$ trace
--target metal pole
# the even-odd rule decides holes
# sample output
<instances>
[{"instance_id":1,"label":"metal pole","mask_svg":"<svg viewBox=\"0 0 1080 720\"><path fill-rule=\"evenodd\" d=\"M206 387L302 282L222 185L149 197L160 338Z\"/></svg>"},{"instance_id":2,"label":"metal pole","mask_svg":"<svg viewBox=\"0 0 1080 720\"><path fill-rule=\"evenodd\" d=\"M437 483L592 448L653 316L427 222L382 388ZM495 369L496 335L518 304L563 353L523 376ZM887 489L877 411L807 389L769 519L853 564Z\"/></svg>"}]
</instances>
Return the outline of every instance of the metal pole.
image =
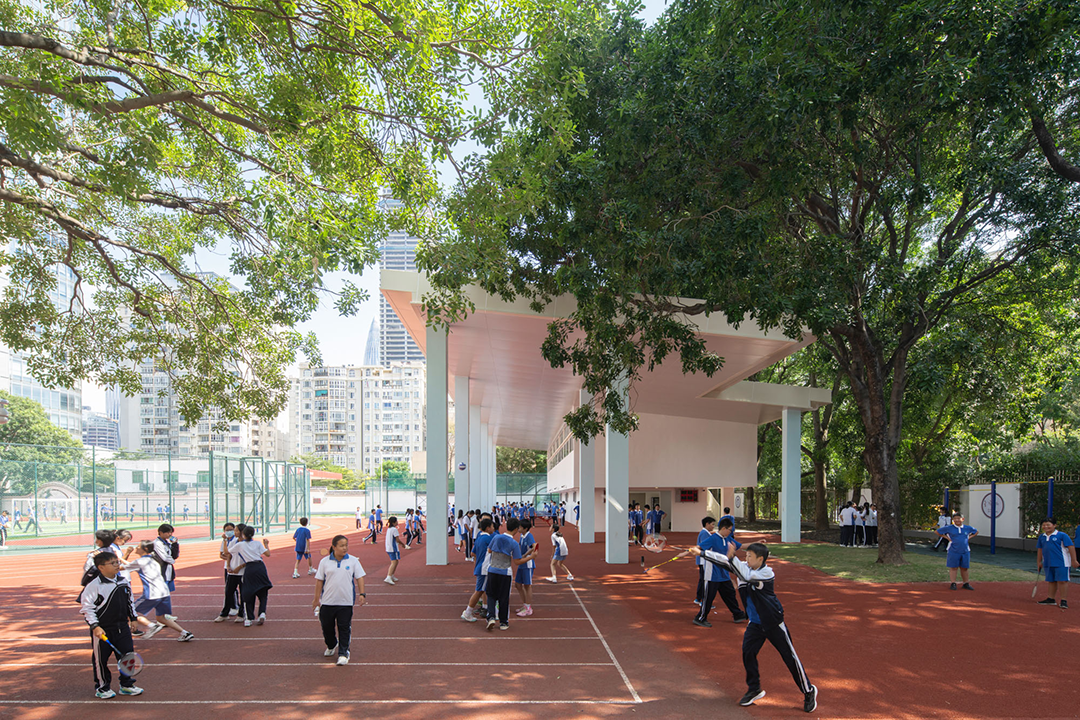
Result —
<instances>
[{"instance_id":1,"label":"metal pole","mask_svg":"<svg viewBox=\"0 0 1080 720\"><path fill-rule=\"evenodd\" d=\"M96 476L96 446L91 446L92 454L91 476L92 484L92 491L93 505L92 509L93 521L93 529L96 534L98 528L98 502Z\"/></svg>"},{"instance_id":2,"label":"metal pole","mask_svg":"<svg viewBox=\"0 0 1080 720\"><path fill-rule=\"evenodd\" d=\"M166 522L171 524L176 514L174 495L173 478L171 467L171 449L169 447L167 457L167 476L166 474L168 493L168 512L166 516Z\"/></svg>"},{"instance_id":3,"label":"metal pole","mask_svg":"<svg viewBox=\"0 0 1080 720\"><path fill-rule=\"evenodd\" d=\"M83 500L81 496L82 494L82 461L79 462L77 474L77 481L78 485L77 490L77 505L75 509L75 513L78 519L78 531L82 533L82 518Z\"/></svg>"},{"instance_id":4,"label":"metal pole","mask_svg":"<svg viewBox=\"0 0 1080 720\"><path fill-rule=\"evenodd\" d=\"M215 511L216 507L214 489L214 464L213 451L209 451L209 458L208 462L209 466L208 489L209 498L208 499L208 513L209 535L211 539L214 537L216 524L215 521Z\"/></svg>"},{"instance_id":5,"label":"metal pole","mask_svg":"<svg viewBox=\"0 0 1080 720\"><path fill-rule=\"evenodd\" d=\"M38 463L35 461L34 468L34 511L35 537L39 537L39 533L41 518L41 512L38 497Z\"/></svg>"},{"instance_id":6,"label":"metal pole","mask_svg":"<svg viewBox=\"0 0 1080 720\"><path fill-rule=\"evenodd\" d=\"M1048 478L1048 494L1047 513L1047 517L1053 517L1054 484L1054 479L1052 476Z\"/></svg>"},{"instance_id":7,"label":"metal pole","mask_svg":"<svg viewBox=\"0 0 1080 720\"><path fill-rule=\"evenodd\" d=\"M990 547L991 554L996 554L996 508L997 504L996 481L991 481L991 511L990 516L991 530Z\"/></svg>"}]
</instances>

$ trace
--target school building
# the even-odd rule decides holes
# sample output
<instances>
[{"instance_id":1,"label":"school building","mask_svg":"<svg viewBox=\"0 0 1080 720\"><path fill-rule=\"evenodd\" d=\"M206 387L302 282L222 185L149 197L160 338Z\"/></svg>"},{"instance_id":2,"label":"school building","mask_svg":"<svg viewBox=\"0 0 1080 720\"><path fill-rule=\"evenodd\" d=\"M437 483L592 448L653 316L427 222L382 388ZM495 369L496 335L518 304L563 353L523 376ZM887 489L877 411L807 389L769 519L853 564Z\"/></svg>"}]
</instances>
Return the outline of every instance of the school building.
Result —
<instances>
[{"instance_id":1,"label":"school building","mask_svg":"<svg viewBox=\"0 0 1080 720\"><path fill-rule=\"evenodd\" d=\"M421 302L430 285L419 272L383 270L380 290L427 358L427 490L431 536L445 530L446 514L434 510L446 506L448 473L435 470L449 467L449 445L434 439L449 436L448 397L453 397L455 506L491 508L495 501L495 445L548 451L548 489L564 498L571 509L580 501L580 542L595 543L597 531L604 532L607 563L628 563L627 514L630 501L660 505L667 513L664 530L697 531L702 517L735 502L734 488L756 485L757 426L767 422L782 420L783 480L780 507L783 541L799 542L801 414L830 403L830 390L751 382L745 379L814 342L809 334L797 342L775 330L766 332L749 322L735 328L721 316L691 318L710 350L724 358L724 368L712 377L683 373L677 355L642 377L629 394L631 406L640 418L639 429L628 437L610 430L586 444L572 438L563 421L563 415L589 399L571 368L552 368L539 352L550 322L573 311L574 298L561 296L538 314L523 299L508 303L473 286L466 291L476 310L447 333L428 327ZM447 563L446 543L427 544L427 564Z\"/></svg>"}]
</instances>

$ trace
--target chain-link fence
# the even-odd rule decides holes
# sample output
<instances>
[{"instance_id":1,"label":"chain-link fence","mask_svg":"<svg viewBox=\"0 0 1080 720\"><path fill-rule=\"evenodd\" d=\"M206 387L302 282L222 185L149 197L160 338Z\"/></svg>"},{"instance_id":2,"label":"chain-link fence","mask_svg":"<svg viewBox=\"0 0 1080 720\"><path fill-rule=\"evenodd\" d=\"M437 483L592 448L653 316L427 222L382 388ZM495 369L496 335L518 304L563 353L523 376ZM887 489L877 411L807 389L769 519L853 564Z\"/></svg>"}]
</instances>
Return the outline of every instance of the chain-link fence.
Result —
<instances>
[{"instance_id":1,"label":"chain-link fence","mask_svg":"<svg viewBox=\"0 0 1080 720\"><path fill-rule=\"evenodd\" d=\"M6 544L14 549L90 545L93 532L99 529L152 529L166 522L176 527L179 538L215 538L225 520L246 522L264 532L291 529L310 509L310 481L306 466L256 457L240 457L213 453L205 457L102 451L98 449L7 444L0 446L0 511L7 511Z\"/></svg>"}]
</instances>

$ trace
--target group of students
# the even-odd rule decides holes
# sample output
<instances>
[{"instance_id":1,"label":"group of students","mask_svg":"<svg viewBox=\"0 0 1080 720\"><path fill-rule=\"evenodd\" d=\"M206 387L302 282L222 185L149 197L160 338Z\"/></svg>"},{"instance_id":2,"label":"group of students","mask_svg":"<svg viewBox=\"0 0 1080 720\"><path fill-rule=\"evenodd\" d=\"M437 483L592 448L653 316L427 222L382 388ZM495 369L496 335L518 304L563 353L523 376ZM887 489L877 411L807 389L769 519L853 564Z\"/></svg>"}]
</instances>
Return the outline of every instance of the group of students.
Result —
<instances>
[{"instance_id":1,"label":"group of students","mask_svg":"<svg viewBox=\"0 0 1080 720\"><path fill-rule=\"evenodd\" d=\"M757 655L767 640L777 649L804 698L804 710L809 713L817 708L818 690L809 680L795 649L785 620L783 607L775 594L775 573L768 565L769 551L765 543L751 543L746 548L744 562L735 555L743 546L734 536L734 518L727 507L719 521L710 516L703 518L696 545L688 549L695 556L698 569L698 581L694 603L700 606L692 622L699 627L712 627L708 620L715 597L719 595L736 623L747 623L743 638L742 653L748 690L739 701L742 706L752 705L767 694L762 688Z\"/></svg>"},{"instance_id":2,"label":"group of students","mask_svg":"<svg viewBox=\"0 0 1080 720\"><path fill-rule=\"evenodd\" d=\"M643 545L645 536L661 533L663 518L668 514L657 505L653 507L646 503L643 510L640 503L632 502L628 512L628 527L629 535L628 539L630 544Z\"/></svg>"},{"instance_id":3,"label":"group of students","mask_svg":"<svg viewBox=\"0 0 1080 720\"><path fill-rule=\"evenodd\" d=\"M839 512L840 538L840 546L845 547L876 547L878 543L877 535L878 531L878 512L875 504L865 502L861 507L853 501L847 501Z\"/></svg>"},{"instance_id":4,"label":"group of students","mask_svg":"<svg viewBox=\"0 0 1080 720\"><path fill-rule=\"evenodd\" d=\"M467 622L476 622L478 618L486 618L486 628L491 631L497 624L501 630L509 630L511 586L516 587L522 604L515 614L521 618L533 615L532 592L538 545L532 533L533 523L530 518L507 517L503 531L501 518L494 514L475 511L459 512L458 519L464 534L475 524L477 534L474 542L468 545L466 557L473 560L474 589L460 618ZM551 575L544 579L557 584L560 569L566 576L567 581L573 581L574 577L565 563L570 550L559 526L555 524L552 528L551 538L553 549L550 565Z\"/></svg>"}]
</instances>

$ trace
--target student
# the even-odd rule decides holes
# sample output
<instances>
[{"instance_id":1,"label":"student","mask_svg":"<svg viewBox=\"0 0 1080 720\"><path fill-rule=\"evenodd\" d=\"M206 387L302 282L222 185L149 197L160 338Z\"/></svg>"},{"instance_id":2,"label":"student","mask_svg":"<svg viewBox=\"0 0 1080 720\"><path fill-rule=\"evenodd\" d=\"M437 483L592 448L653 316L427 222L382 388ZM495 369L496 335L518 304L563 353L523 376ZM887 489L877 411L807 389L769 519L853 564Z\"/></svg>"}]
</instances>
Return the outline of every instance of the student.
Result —
<instances>
[{"instance_id":1,"label":"student","mask_svg":"<svg viewBox=\"0 0 1080 720\"><path fill-rule=\"evenodd\" d=\"M715 532L716 525L716 521L712 516L707 516L701 520L702 529L699 532L696 542L696 546L700 547L704 547L708 544L710 536ZM702 604L705 598L706 583L705 579L704 566L705 562L700 555L696 559L698 574L698 580L694 602L698 605Z\"/></svg>"},{"instance_id":2,"label":"student","mask_svg":"<svg viewBox=\"0 0 1080 720\"><path fill-rule=\"evenodd\" d=\"M846 501L843 508L839 513L840 531L840 547L852 547L854 538L854 518L855 512L852 501Z\"/></svg>"},{"instance_id":3,"label":"student","mask_svg":"<svg viewBox=\"0 0 1080 720\"><path fill-rule=\"evenodd\" d=\"M732 526L734 526L735 519L731 512L730 507L723 507L723 515L719 518L717 522L719 527L720 523L726 518L731 520Z\"/></svg>"},{"instance_id":4,"label":"student","mask_svg":"<svg viewBox=\"0 0 1080 720\"><path fill-rule=\"evenodd\" d=\"M666 511L665 513L658 504L653 507L653 534L662 534L663 519L666 515Z\"/></svg>"},{"instance_id":5,"label":"student","mask_svg":"<svg viewBox=\"0 0 1080 720\"><path fill-rule=\"evenodd\" d=\"M355 516L356 530L360 530L362 524L363 514L361 510L361 506L356 508Z\"/></svg>"},{"instance_id":6,"label":"student","mask_svg":"<svg viewBox=\"0 0 1080 720\"><path fill-rule=\"evenodd\" d=\"M25 518L26 520L26 526L24 530L24 534L28 533L32 525L36 530L36 531L40 529L38 525L35 513L35 508L32 506L28 506Z\"/></svg>"},{"instance_id":7,"label":"student","mask_svg":"<svg viewBox=\"0 0 1080 720\"><path fill-rule=\"evenodd\" d=\"M482 514L481 509L477 508L469 520L470 547L474 560L476 556L475 550L473 548L479 536L479 521ZM499 532L499 522L493 520L495 523L496 534Z\"/></svg>"},{"instance_id":8,"label":"student","mask_svg":"<svg viewBox=\"0 0 1080 720\"><path fill-rule=\"evenodd\" d=\"M580 526L580 502L576 503L574 508L575 520L576 525Z\"/></svg>"},{"instance_id":9,"label":"student","mask_svg":"<svg viewBox=\"0 0 1080 720\"><path fill-rule=\"evenodd\" d=\"M1078 566L1074 544L1067 534L1056 530L1056 519L1048 516L1042 523L1042 535L1039 536L1037 546L1037 574L1045 567L1045 575L1050 595L1037 603L1044 605L1054 605L1056 600L1062 609L1068 609L1066 596L1070 578L1070 568Z\"/></svg>"},{"instance_id":10,"label":"student","mask_svg":"<svg viewBox=\"0 0 1080 720\"><path fill-rule=\"evenodd\" d=\"M8 512L5 510L0 511L0 548L6 549L7 536L8 536L9 521Z\"/></svg>"},{"instance_id":11,"label":"student","mask_svg":"<svg viewBox=\"0 0 1080 720\"><path fill-rule=\"evenodd\" d=\"M158 527L158 538L153 541L155 555L162 567L162 575L166 582L170 591L175 591L175 569L174 564L179 554L178 541L173 537L174 529L170 524L164 523Z\"/></svg>"},{"instance_id":12,"label":"student","mask_svg":"<svg viewBox=\"0 0 1080 720\"><path fill-rule=\"evenodd\" d=\"M877 531L878 525L878 513L876 508L876 504L870 504L868 510L866 522L867 540L869 545L873 547L878 547Z\"/></svg>"},{"instance_id":13,"label":"student","mask_svg":"<svg viewBox=\"0 0 1080 720\"><path fill-rule=\"evenodd\" d=\"M135 607L137 614L147 616L152 609L156 616L156 622L177 631L179 635L178 642L188 642L194 639L194 635L180 626L172 612L170 592L161 572L161 566L154 557L155 553L154 542L147 540L141 542L135 547L136 559L128 566L137 570L143 587L143 597Z\"/></svg>"},{"instance_id":14,"label":"student","mask_svg":"<svg viewBox=\"0 0 1080 720\"><path fill-rule=\"evenodd\" d=\"M22 513L19 507L15 506L13 513L13 525L12 529L24 529L21 523Z\"/></svg>"},{"instance_id":15,"label":"student","mask_svg":"<svg viewBox=\"0 0 1080 720\"><path fill-rule=\"evenodd\" d=\"M384 582L394 585L398 580L394 574L398 565L400 558L400 551L399 547L406 547L400 536L400 532L397 528L398 522L396 516L389 516L387 523L387 527L385 541L385 549L390 559L390 565Z\"/></svg>"},{"instance_id":16,"label":"student","mask_svg":"<svg viewBox=\"0 0 1080 720\"><path fill-rule=\"evenodd\" d=\"M951 524L943 528L939 528L937 533L948 540L946 565L949 570L951 590L957 590L956 581L957 571L959 568L963 583L963 589L974 590L969 581L970 553L969 538L977 535L978 531L974 527L964 524L964 516L958 512L953 515Z\"/></svg>"},{"instance_id":17,"label":"student","mask_svg":"<svg viewBox=\"0 0 1080 720\"><path fill-rule=\"evenodd\" d=\"M769 551L765 543L752 543L747 547L745 563L735 556L736 545L729 542L726 555L691 547L689 551L711 563L719 564L736 575L748 588L746 605L749 621L743 639L742 651L748 689L739 704L747 707L766 695L761 686L757 656L766 639L777 649L804 697L804 712L813 712L817 706L817 688L811 684L795 651L789 631L785 623L783 608L774 591L775 576L773 570L767 566Z\"/></svg>"},{"instance_id":18,"label":"student","mask_svg":"<svg viewBox=\"0 0 1080 720\"><path fill-rule=\"evenodd\" d=\"M117 577L121 564L119 558L112 552L104 550L93 556L93 564L97 571L96 576L86 584L81 596L81 611L90 628L93 648L92 657L96 697L102 699L114 698L116 694L111 688L111 673L107 664L112 654L116 654L117 659L134 650L129 624L137 618L134 606L130 585ZM135 679L120 673L120 694L133 696L142 694L143 690L135 685ZM107 638L114 648L102 640L103 635Z\"/></svg>"},{"instance_id":19,"label":"student","mask_svg":"<svg viewBox=\"0 0 1080 720\"><path fill-rule=\"evenodd\" d=\"M236 525L231 522L226 522L223 526L219 555L224 561L225 593L224 605L220 613L212 622L223 622L229 617L236 617L235 622L242 622L244 618L240 593L243 577L243 568L234 569L230 560L230 556L227 552L241 539L237 535L238 530L242 534L243 525Z\"/></svg>"},{"instance_id":20,"label":"student","mask_svg":"<svg viewBox=\"0 0 1080 720\"><path fill-rule=\"evenodd\" d=\"M561 567L566 574L567 582L575 580L573 576L570 572L565 564L565 560L568 555L568 547L565 539L562 534L561 530L557 528L553 530L551 538L553 546L553 555L550 562L551 576L546 579L550 582L557 583L557 568Z\"/></svg>"},{"instance_id":21,"label":"student","mask_svg":"<svg viewBox=\"0 0 1080 720\"><path fill-rule=\"evenodd\" d=\"M370 541L373 545L377 542L378 534L375 511L371 510L367 521L368 535L362 542L366 543Z\"/></svg>"},{"instance_id":22,"label":"student","mask_svg":"<svg viewBox=\"0 0 1080 720\"><path fill-rule=\"evenodd\" d=\"M455 548L458 552L462 552L463 539L463 521L464 515L463 511L459 510L457 512L457 518L452 522L455 542Z\"/></svg>"},{"instance_id":23,"label":"student","mask_svg":"<svg viewBox=\"0 0 1080 720\"><path fill-rule=\"evenodd\" d=\"M263 538L261 544L254 540L255 528L244 524L241 539L225 552L234 570L243 570L243 580L241 586L241 598L244 604L244 627L250 627L255 616L255 599L259 599L259 613L257 617L257 625L263 625L266 618L266 607L268 599L268 591L273 587L261 556L270 556L269 540Z\"/></svg>"},{"instance_id":24,"label":"student","mask_svg":"<svg viewBox=\"0 0 1080 720\"><path fill-rule=\"evenodd\" d=\"M188 521L189 517L189 508L187 504L185 503L183 507L183 519L184 521Z\"/></svg>"},{"instance_id":25,"label":"student","mask_svg":"<svg viewBox=\"0 0 1080 720\"><path fill-rule=\"evenodd\" d=\"M375 509L376 521L376 527L378 532L381 532L383 529L383 519L382 521L383 511L380 504L377 504Z\"/></svg>"},{"instance_id":26,"label":"student","mask_svg":"<svg viewBox=\"0 0 1080 720\"><path fill-rule=\"evenodd\" d=\"M516 614L520 617L530 616L534 613L531 606L533 574L535 566L535 561L531 559L516 568L515 583L523 604ZM531 520L527 518L520 521L521 537L519 543L522 557L534 555L531 551L537 544L531 532L532 524Z\"/></svg>"},{"instance_id":27,"label":"student","mask_svg":"<svg viewBox=\"0 0 1080 720\"><path fill-rule=\"evenodd\" d=\"M358 559L348 554L348 538L344 535L337 535L332 539L331 553L322 559L315 577L315 595L312 605L318 614L326 647L324 657L337 656L336 664L342 666L348 663L350 655L351 627L354 605L363 606L366 602L364 578L366 573Z\"/></svg>"},{"instance_id":28,"label":"student","mask_svg":"<svg viewBox=\"0 0 1080 720\"><path fill-rule=\"evenodd\" d=\"M415 518L412 508L407 508L405 516L405 548L410 550L414 535L414 522Z\"/></svg>"},{"instance_id":29,"label":"student","mask_svg":"<svg viewBox=\"0 0 1080 720\"><path fill-rule=\"evenodd\" d=\"M414 538L417 544L421 545L423 544L422 540L424 528L423 521L424 513L421 508L417 508L414 513Z\"/></svg>"},{"instance_id":30,"label":"student","mask_svg":"<svg viewBox=\"0 0 1080 720\"><path fill-rule=\"evenodd\" d=\"M294 566L294 572L292 576L295 579L300 577L298 570L301 559L306 559L309 565L308 572L309 576L317 573L312 564L310 548L311 532L307 526L308 522L308 518L300 517L300 525L294 533L296 560Z\"/></svg>"},{"instance_id":31,"label":"student","mask_svg":"<svg viewBox=\"0 0 1080 720\"><path fill-rule=\"evenodd\" d=\"M462 530L465 543L465 555L467 559L475 559L474 552L474 539L472 529L472 523L475 511L470 509L465 513L464 522Z\"/></svg>"},{"instance_id":32,"label":"student","mask_svg":"<svg viewBox=\"0 0 1080 720\"><path fill-rule=\"evenodd\" d=\"M739 606L736 593L727 570L720 565L707 562L704 571L706 586L706 594L700 610L693 620L694 624L703 627L712 627L708 620L716 595L720 594L722 600L732 615L733 621L737 623L745 621L748 617ZM742 545L732 536L733 524L730 517L725 517L719 522L717 532L710 534L704 544L699 547L703 550L709 550L726 557L728 545L734 545L737 551Z\"/></svg>"},{"instance_id":33,"label":"student","mask_svg":"<svg viewBox=\"0 0 1080 720\"><path fill-rule=\"evenodd\" d=\"M470 622L476 622L477 617L484 615L482 600L486 594L488 574L488 557L487 549L494 534L494 523L492 517L484 516L479 523L480 534L476 544L477 557L474 563L473 574L475 578L475 589L470 598L466 608L461 615L461 619Z\"/></svg>"},{"instance_id":34,"label":"student","mask_svg":"<svg viewBox=\"0 0 1080 720\"><path fill-rule=\"evenodd\" d=\"M487 548L488 555L487 612L487 630L492 630L497 622L501 630L509 630L509 604L512 570L535 557L535 544L529 556L522 556L521 547L515 536L521 526L516 518L511 517L507 520L505 532L493 537Z\"/></svg>"},{"instance_id":35,"label":"student","mask_svg":"<svg viewBox=\"0 0 1080 720\"><path fill-rule=\"evenodd\" d=\"M932 549L936 552L938 552L941 545L946 542L946 536L940 534L941 530L950 524L950 519L947 513L947 509L943 506L940 508L936 531L937 531L939 536Z\"/></svg>"}]
</instances>

